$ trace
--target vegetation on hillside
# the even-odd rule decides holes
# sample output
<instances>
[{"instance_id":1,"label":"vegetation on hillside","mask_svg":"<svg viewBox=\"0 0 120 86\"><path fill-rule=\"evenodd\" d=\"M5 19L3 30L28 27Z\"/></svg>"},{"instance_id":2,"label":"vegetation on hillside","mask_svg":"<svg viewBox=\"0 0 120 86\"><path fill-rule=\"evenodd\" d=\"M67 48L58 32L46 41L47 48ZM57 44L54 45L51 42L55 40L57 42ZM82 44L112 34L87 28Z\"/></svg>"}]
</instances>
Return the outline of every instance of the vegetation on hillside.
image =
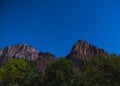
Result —
<instances>
[{"instance_id":1,"label":"vegetation on hillside","mask_svg":"<svg viewBox=\"0 0 120 86\"><path fill-rule=\"evenodd\" d=\"M51 63L49 66L48 65L44 74L37 74L37 71L36 73L34 62L30 62L24 59L9 59L6 65L4 65L1 67L0 68L0 86L120 86L120 57L114 54L107 56L96 57L98 56L88 59L87 59L84 61L84 65L81 70L76 72L75 70L75 66L69 61L63 58Z\"/></svg>"}]
</instances>

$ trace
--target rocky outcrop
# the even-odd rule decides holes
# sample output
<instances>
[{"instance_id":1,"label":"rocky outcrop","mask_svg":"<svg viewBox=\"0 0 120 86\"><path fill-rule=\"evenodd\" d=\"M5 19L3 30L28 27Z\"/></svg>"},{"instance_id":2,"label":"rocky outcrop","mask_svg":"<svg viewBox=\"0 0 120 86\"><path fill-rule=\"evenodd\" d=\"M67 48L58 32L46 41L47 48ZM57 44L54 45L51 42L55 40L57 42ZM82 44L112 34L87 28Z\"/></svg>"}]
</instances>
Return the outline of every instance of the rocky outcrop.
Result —
<instances>
[{"instance_id":1,"label":"rocky outcrop","mask_svg":"<svg viewBox=\"0 0 120 86\"><path fill-rule=\"evenodd\" d=\"M90 58L94 56L103 56L107 55L107 52L106 52L102 49L96 47L82 40L79 40L73 47L69 55L66 57L67 59L72 61L78 69L83 65L83 60L88 59L86 58Z\"/></svg>"},{"instance_id":2,"label":"rocky outcrop","mask_svg":"<svg viewBox=\"0 0 120 86\"><path fill-rule=\"evenodd\" d=\"M30 61L35 61L37 69L39 69L39 71L43 73L47 65L54 61L55 61L55 56L50 53L44 53L40 52L40 53L34 48L30 46L29 46L26 44L20 45L22 44L17 44L13 46L9 46L5 48L2 50L0 50L0 65L2 65L6 63L9 58L22 58L26 59Z\"/></svg>"},{"instance_id":3,"label":"rocky outcrop","mask_svg":"<svg viewBox=\"0 0 120 86\"><path fill-rule=\"evenodd\" d=\"M35 49L30 46L29 46L26 44L23 45L17 44L13 46L9 46L3 49L2 56L0 57L7 58L24 58L28 60L35 60L39 58L39 53L38 55L39 52Z\"/></svg>"},{"instance_id":4,"label":"rocky outcrop","mask_svg":"<svg viewBox=\"0 0 120 86\"><path fill-rule=\"evenodd\" d=\"M52 62L56 60L55 56L52 54L48 52L44 53L40 52L39 54L39 58L36 60L36 64L37 70L40 74L41 71L41 73L45 73L44 72L46 68L46 66L47 66Z\"/></svg>"},{"instance_id":5,"label":"rocky outcrop","mask_svg":"<svg viewBox=\"0 0 120 86\"><path fill-rule=\"evenodd\" d=\"M1 48L0 53L0 57L2 54L3 50Z\"/></svg>"},{"instance_id":6,"label":"rocky outcrop","mask_svg":"<svg viewBox=\"0 0 120 86\"><path fill-rule=\"evenodd\" d=\"M13 46L9 46L5 48L2 50L0 50L0 65L2 65L6 63L9 58L22 58L32 61L34 61L36 65L36 69L37 69L39 73L44 73L45 70L47 65L48 65L52 62L56 60L55 56L52 54L47 52L47 53L38 52L36 49L30 46L29 46L26 44L20 45L22 44L17 44ZM73 47L69 55L68 54L66 58L69 60L71 60L76 67L76 69L80 69L84 63L83 64L83 60L96 56L104 56L108 54L102 49L96 47L84 41L80 40L73 46Z\"/></svg>"}]
</instances>

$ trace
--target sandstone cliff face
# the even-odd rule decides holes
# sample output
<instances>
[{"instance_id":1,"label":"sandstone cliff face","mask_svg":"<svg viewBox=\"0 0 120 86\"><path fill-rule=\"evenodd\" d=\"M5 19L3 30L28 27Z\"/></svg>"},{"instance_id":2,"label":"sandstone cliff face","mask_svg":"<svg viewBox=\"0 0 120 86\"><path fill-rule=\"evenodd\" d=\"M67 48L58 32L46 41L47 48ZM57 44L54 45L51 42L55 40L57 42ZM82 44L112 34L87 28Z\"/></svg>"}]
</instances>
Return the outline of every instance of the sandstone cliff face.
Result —
<instances>
[{"instance_id":1,"label":"sandstone cliff face","mask_svg":"<svg viewBox=\"0 0 120 86\"><path fill-rule=\"evenodd\" d=\"M69 60L70 60L74 63L76 67L80 68L83 64L83 60L88 59L86 58L90 58L94 56L103 56L107 55L107 52L106 52L102 49L96 47L84 41L80 40L73 46L73 47L70 53L66 58Z\"/></svg>"},{"instance_id":2,"label":"sandstone cliff face","mask_svg":"<svg viewBox=\"0 0 120 86\"><path fill-rule=\"evenodd\" d=\"M25 44L23 45L17 44L13 46L9 46L3 49L2 56L0 56L7 59L8 58L24 58L28 60L35 60L39 58L39 53L38 55L39 52L35 49L30 46L29 46Z\"/></svg>"},{"instance_id":3,"label":"sandstone cliff face","mask_svg":"<svg viewBox=\"0 0 120 86\"><path fill-rule=\"evenodd\" d=\"M0 57L2 54L3 50L1 48L0 53Z\"/></svg>"},{"instance_id":4,"label":"sandstone cliff face","mask_svg":"<svg viewBox=\"0 0 120 86\"><path fill-rule=\"evenodd\" d=\"M55 61L55 56L50 53L40 53L42 52L39 53L36 49L31 47L32 46L29 46L26 44L23 45L17 44L13 46L9 46L5 48L2 50L0 50L0 65L2 65L6 63L9 58L23 58L31 61L35 61L37 69L39 69L39 71L43 73L47 65L54 61Z\"/></svg>"},{"instance_id":5,"label":"sandstone cliff face","mask_svg":"<svg viewBox=\"0 0 120 86\"><path fill-rule=\"evenodd\" d=\"M5 48L2 50L0 50L0 65L2 65L6 63L9 58L22 58L32 61L34 61L36 65L36 70L37 68L38 72L44 73L45 70L47 65L48 65L52 62L56 60L55 56L52 54L47 52L47 53L38 52L35 48L32 47L27 45L28 44L20 45L22 44L17 44L13 46L9 46ZM94 56L104 56L108 54L102 49L96 47L84 41L80 40L73 46L73 47L69 55L66 56L67 59L72 61L73 63L76 67L76 69L80 69L84 63L83 64L83 60L88 59L86 58L90 58Z\"/></svg>"},{"instance_id":6,"label":"sandstone cliff face","mask_svg":"<svg viewBox=\"0 0 120 86\"><path fill-rule=\"evenodd\" d=\"M48 52L44 53L40 52L39 55L39 57L36 61L36 65L38 72L44 73L44 72L46 68L46 66L47 66L52 62L56 60L55 56L52 54Z\"/></svg>"}]
</instances>

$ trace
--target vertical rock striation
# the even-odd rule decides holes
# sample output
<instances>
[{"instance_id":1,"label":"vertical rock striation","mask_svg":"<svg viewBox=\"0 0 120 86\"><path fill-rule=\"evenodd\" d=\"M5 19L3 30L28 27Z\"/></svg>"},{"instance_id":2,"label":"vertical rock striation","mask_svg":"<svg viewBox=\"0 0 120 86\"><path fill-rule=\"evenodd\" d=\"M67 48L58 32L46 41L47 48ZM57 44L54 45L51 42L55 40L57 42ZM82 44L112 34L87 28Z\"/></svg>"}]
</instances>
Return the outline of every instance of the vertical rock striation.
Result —
<instances>
[{"instance_id":1,"label":"vertical rock striation","mask_svg":"<svg viewBox=\"0 0 120 86\"><path fill-rule=\"evenodd\" d=\"M107 52L106 52L102 49L96 47L82 40L79 40L73 47L69 55L66 57L67 59L72 61L78 69L83 65L83 60L88 59L86 58L90 58L96 56L103 56L107 55Z\"/></svg>"},{"instance_id":2,"label":"vertical rock striation","mask_svg":"<svg viewBox=\"0 0 120 86\"><path fill-rule=\"evenodd\" d=\"M21 58L26 59L30 61L35 61L37 69L39 69L39 71L43 73L44 72L47 65L54 61L55 61L55 56L50 53L44 53L40 52L40 53L34 48L30 46L29 46L26 44L20 45L22 44L17 44L13 46L9 46L5 48L2 50L0 50L0 65L2 65L6 63L9 58Z\"/></svg>"}]
</instances>

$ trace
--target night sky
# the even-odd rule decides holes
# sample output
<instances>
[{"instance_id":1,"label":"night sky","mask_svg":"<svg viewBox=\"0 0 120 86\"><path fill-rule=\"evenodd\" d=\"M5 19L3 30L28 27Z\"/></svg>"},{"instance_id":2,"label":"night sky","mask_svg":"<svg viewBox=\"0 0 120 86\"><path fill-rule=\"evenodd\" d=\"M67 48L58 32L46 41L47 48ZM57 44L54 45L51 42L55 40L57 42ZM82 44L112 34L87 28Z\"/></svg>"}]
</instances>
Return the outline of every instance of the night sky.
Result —
<instances>
[{"instance_id":1,"label":"night sky","mask_svg":"<svg viewBox=\"0 0 120 86\"><path fill-rule=\"evenodd\" d=\"M115 53L120 54L120 0L0 0L0 48L4 48L6 46L10 46L16 44L27 44L32 46L38 50L38 51L42 51L44 52L48 51L52 53L56 56L58 57L62 56L66 56L70 51L73 45L74 44L80 39L84 40L100 48L104 48L108 53Z\"/></svg>"}]
</instances>

